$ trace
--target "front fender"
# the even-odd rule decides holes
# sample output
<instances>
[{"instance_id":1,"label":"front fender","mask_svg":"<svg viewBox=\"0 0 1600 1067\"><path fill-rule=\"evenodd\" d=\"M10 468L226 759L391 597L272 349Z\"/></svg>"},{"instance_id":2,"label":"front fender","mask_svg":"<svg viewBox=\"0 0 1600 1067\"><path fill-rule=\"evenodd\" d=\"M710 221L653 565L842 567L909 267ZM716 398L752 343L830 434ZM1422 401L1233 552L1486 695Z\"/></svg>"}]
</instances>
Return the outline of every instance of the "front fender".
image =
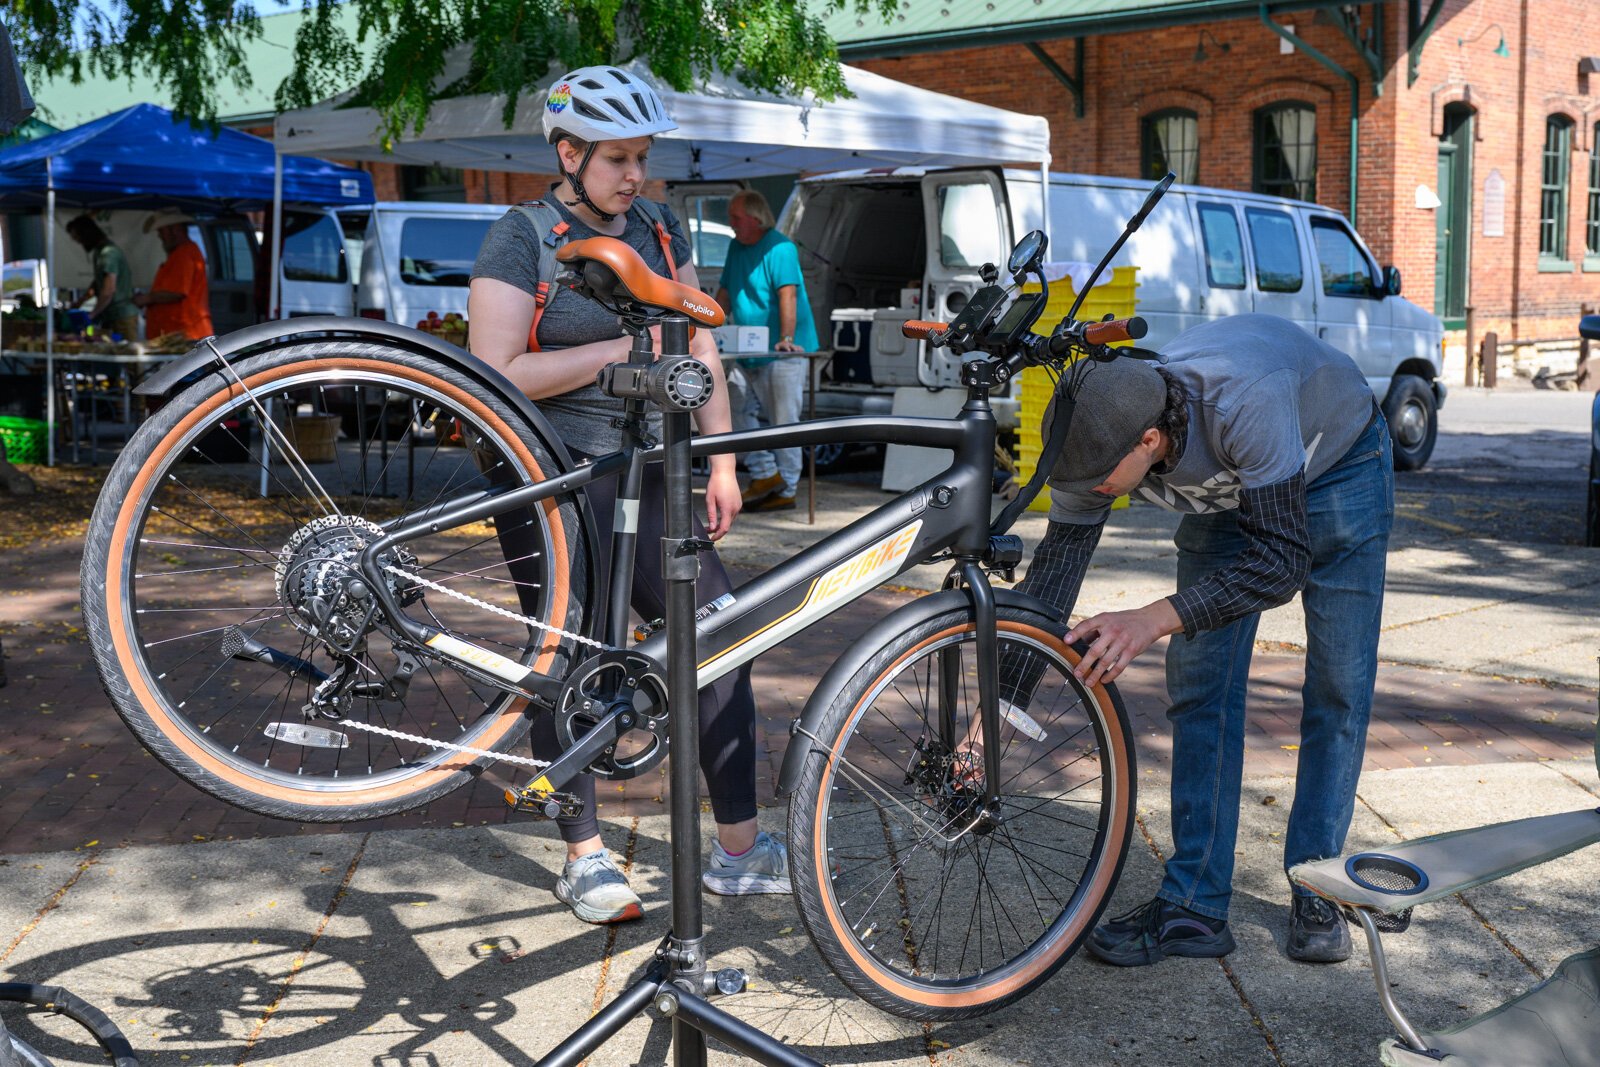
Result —
<instances>
[{"instance_id":1,"label":"front fender","mask_svg":"<svg viewBox=\"0 0 1600 1067\"><path fill-rule=\"evenodd\" d=\"M970 597L964 589L951 589L923 596L893 612L875 624L853 642L828 670L814 690L799 718L794 721L776 788L776 796L786 796L794 789L808 755L817 750L811 737L816 735L819 722L846 682L857 672L895 635L946 612L971 606ZM1056 618L1057 612L1045 602L1012 589L993 589L997 609L1025 609Z\"/></svg>"}]
</instances>

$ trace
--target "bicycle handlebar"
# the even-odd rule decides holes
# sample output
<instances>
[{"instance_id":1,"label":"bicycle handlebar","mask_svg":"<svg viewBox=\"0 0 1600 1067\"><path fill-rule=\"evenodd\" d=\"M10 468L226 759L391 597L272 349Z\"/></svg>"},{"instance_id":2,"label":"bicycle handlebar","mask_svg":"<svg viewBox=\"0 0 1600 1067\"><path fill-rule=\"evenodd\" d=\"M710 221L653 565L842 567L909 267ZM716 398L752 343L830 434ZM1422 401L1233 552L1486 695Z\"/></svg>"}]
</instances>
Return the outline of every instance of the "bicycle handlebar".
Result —
<instances>
[{"instance_id":1,"label":"bicycle handlebar","mask_svg":"<svg viewBox=\"0 0 1600 1067\"><path fill-rule=\"evenodd\" d=\"M1085 324L1081 335L1085 342L1093 344L1107 344L1120 341L1130 341L1140 339L1147 335L1148 331L1147 323L1142 318L1136 316L1125 319Z\"/></svg>"}]
</instances>

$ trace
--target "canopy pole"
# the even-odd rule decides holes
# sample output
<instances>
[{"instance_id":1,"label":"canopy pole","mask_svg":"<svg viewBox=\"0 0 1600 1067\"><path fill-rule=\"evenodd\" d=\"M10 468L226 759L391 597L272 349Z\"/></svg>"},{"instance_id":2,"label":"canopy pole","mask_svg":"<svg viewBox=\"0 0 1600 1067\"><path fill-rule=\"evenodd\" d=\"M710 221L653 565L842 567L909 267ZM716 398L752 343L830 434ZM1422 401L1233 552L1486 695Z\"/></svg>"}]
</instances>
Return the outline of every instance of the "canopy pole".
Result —
<instances>
[{"instance_id":1,"label":"canopy pole","mask_svg":"<svg viewBox=\"0 0 1600 1067\"><path fill-rule=\"evenodd\" d=\"M282 214L283 180L283 155L274 144L274 187L270 239L271 243L269 301L266 318L273 319L281 317L280 306L280 295L281 251L283 243Z\"/></svg>"},{"instance_id":2,"label":"canopy pole","mask_svg":"<svg viewBox=\"0 0 1600 1067\"><path fill-rule=\"evenodd\" d=\"M1041 228L1050 240L1054 238L1050 221L1050 168L1051 160L1048 154L1041 162Z\"/></svg>"},{"instance_id":3,"label":"canopy pole","mask_svg":"<svg viewBox=\"0 0 1600 1067\"><path fill-rule=\"evenodd\" d=\"M46 319L47 465L53 468L55 464L55 389L53 349L54 337L54 303L56 288L55 257L55 226L56 202L51 161L47 156L46 233L46 306L44 310Z\"/></svg>"}]
</instances>

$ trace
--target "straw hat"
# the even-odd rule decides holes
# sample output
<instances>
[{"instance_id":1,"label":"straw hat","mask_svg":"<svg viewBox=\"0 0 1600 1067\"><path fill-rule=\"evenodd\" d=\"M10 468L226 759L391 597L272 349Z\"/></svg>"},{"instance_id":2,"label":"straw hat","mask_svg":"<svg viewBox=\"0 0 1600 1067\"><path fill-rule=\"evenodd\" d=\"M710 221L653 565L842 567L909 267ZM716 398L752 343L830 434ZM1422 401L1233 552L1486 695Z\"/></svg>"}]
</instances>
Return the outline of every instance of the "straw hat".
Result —
<instances>
[{"instance_id":1,"label":"straw hat","mask_svg":"<svg viewBox=\"0 0 1600 1067\"><path fill-rule=\"evenodd\" d=\"M171 225L191 225L197 223L194 218L181 210L173 209L163 209L150 215L145 221L143 231L147 234L157 229Z\"/></svg>"}]
</instances>

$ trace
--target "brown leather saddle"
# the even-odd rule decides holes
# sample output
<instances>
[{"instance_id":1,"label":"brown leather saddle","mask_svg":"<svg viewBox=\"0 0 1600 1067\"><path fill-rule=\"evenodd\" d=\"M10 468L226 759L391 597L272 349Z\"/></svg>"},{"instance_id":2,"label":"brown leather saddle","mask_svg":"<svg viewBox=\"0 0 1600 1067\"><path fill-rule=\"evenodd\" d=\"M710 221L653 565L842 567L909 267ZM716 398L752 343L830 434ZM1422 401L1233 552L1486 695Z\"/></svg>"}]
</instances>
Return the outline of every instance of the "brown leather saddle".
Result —
<instances>
[{"instance_id":1,"label":"brown leather saddle","mask_svg":"<svg viewBox=\"0 0 1600 1067\"><path fill-rule=\"evenodd\" d=\"M723 310L713 298L694 288L657 274L648 267L635 249L618 239L601 236L569 242L557 252L557 260L568 266L577 279L574 287L607 305L627 311L629 306L682 314L695 323L710 328L722 325L725 318Z\"/></svg>"}]
</instances>

